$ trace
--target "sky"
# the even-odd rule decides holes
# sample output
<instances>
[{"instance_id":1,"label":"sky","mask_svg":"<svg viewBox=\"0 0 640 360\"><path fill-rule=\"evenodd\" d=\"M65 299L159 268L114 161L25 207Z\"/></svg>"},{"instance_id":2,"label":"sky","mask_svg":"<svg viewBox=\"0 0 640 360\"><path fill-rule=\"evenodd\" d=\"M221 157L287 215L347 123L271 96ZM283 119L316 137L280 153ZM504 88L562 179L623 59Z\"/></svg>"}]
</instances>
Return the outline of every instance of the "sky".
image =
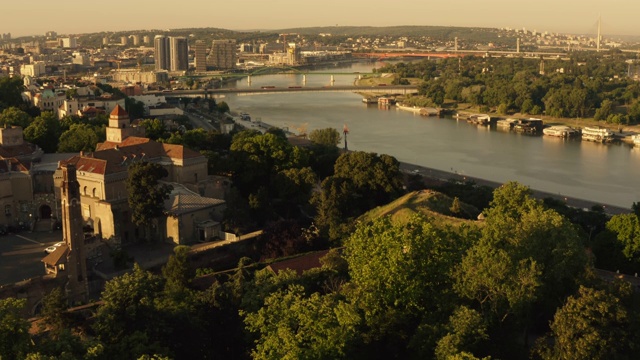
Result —
<instances>
[{"instance_id":1,"label":"sky","mask_svg":"<svg viewBox=\"0 0 640 360\"><path fill-rule=\"evenodd\" d=\"M79 34L92 32L182 28L191 27L213 27L234 30L270 30L300 27L331 26L381 26L414 25L511 28L577 34L596 34L598 17L602 18L602 35L640 35L640 23L636 20L640 11L640 1L636 0L405 0L398 1L380 0L183 0L176 1L156 0L111 0L104 2L80 0L30 0L27 5L17 1L8 1L0 7L0 33L10 32L13 37L32 35L42 35L47 31L55 31L59 34Z\"/></svg>"}]
</instances>

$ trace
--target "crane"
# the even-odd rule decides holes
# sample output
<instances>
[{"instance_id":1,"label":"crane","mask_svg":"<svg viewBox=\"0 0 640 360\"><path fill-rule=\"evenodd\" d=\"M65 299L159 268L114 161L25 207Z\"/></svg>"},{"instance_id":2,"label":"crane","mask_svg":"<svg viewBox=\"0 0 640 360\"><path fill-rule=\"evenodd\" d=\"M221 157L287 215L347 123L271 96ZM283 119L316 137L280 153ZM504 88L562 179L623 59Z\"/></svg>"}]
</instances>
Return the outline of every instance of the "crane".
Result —
<instances>
[{"instance_id":1,"label":"crane","mask_svg":"<svg viewBox=\"0 0 640 360\"><path fill-rule=\"evenodd\" d=\"M287 37L289 35L299 35L296 33L283 33L278 35L283 38L283 52L286 52L287 48L286 36Z\"/></svg>"}]
</instances>

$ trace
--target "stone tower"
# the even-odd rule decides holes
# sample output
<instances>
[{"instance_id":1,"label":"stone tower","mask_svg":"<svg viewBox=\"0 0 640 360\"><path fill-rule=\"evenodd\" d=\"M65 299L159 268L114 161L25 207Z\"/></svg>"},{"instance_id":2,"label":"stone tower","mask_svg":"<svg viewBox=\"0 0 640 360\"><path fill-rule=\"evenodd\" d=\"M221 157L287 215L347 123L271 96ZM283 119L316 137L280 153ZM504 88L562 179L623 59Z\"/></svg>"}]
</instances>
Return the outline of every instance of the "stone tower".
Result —
<instances>
[{"instance_id":1,"label":"stone tower","mask_svg":"<svg viewBox=\"0 0 640 360\"><path fill-rule=\"evenodd\" d=\"M130 120L129 115L120 105L116 105L114 109L110 114L109 121L109 125L106 129L106 140L111 142L120 143L126 138L135 134L137 130L130 126Z\"/></svg>"},{"instance_id":2,"label":"stone tower","mask_svg":"<svg viewBox=\"0 0 640 360\"><path fill-rule=\"evenodd\" d=\"M61 164L62 174L61 195L62 215L62 221L63 239L69 250L67 257L67 269L69 278L66 287L68 297L71 302L86 300L88 296L88 285L86 261L86 254L84 245L83 222L80 199L79 184L76 177L76 172L75 165L71 164Z\"/></svg>"}]
</instances>

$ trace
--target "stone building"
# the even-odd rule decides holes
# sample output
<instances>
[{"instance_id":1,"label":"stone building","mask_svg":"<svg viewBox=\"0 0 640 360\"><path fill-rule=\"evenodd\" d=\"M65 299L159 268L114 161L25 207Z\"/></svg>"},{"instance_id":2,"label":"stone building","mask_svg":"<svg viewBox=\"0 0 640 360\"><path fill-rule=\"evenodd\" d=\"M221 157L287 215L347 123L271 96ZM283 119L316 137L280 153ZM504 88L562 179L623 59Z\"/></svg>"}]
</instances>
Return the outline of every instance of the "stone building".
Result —
<instances>
[{"instance_id":1,"label":"stone building","mask_svg":"<svg viewBox=\"0 0 640 360\"><path fill-rule=\"evenodd\" d=\"M63 162L62 165L74 165L76 170L82 207L81 212L86 228L91 228L97 237L119 244L131 243L143 235L143 229L138 229L131 221L126 182L128 175L128 165L142 161L153 162L162 165L169 174L163 181L171 183L174 188L170 201L165 204L167 217L158 220L151 232L164 241L180 244L192 242L201 238L211 238L217 236L220 230L219 225L225 205L223 200L210 198L211 183L217 181L207 175L207 159L199 153L179 145L166 144L153 141L140 135L135 127L130 127L128 113L118 105L111 113L105 142L98 145L94 153L81 153ZM56 181L58 187L62 180L59 170Z\"/></svg>"}]
</instances>

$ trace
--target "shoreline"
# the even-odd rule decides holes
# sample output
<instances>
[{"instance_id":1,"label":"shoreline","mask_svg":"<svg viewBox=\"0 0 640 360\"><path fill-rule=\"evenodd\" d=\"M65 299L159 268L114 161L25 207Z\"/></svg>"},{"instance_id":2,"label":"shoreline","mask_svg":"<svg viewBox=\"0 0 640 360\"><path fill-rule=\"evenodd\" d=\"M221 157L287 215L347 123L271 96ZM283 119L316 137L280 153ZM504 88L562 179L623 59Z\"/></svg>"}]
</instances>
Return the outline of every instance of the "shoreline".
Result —
<instances>
[{"instance_id":1,"label":"shoreline","mask_svg":"<svg viewBox=\"0 0 640 360\"><path fill-rule=\"evenodd\" d=\"M422 176L423 179L427 179L444 182L451 181L472 181L481 186L488 186L494 189L500 187L503 183L477 178L472 176L462 175L455 172L444 171L418 165L403 162L399 162L401 171L406 174L414 174ZM590 210L592 206L603 206L606 214L611 215L625 214L632 212L631 208L625 208L609 204L604 204L588 200L556 194L534 189L529 187L534 197L540 200L549 197L557 200L564 201L566 205L572 207L580 209L586 209Z\"/></svg>"}]
</instances>

